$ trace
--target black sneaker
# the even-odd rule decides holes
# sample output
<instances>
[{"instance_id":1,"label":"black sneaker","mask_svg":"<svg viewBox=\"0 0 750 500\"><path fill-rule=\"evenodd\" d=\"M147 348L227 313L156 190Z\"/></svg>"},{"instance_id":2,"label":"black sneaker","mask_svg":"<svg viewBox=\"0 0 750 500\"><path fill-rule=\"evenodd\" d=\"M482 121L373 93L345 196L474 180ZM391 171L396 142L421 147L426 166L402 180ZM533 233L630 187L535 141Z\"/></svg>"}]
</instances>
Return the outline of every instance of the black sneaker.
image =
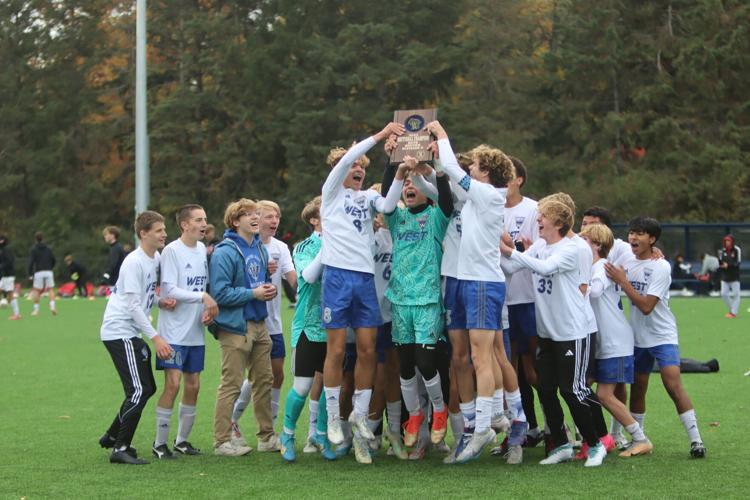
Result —
<instances>
[{"instance_id":1,"label":"black sneaker","mask_svg":"<svg viewBox=\"0 0 750 500\"><path fill-rule=\"evenodd\" d=\"M148 461L140 458L135 457L129 453L129 450L121 450L119 451L113 451L110 456L110 463L124 464L135 465L141 465L148 464Z\"/></svg>"},{"instance_id":2,"label":"black sneaker","mask_svg":"<svg viewBox=\"0 0 750 500\"><path fill-rule=\"evenodd\" d=\"M105 432L103 436L99 439L99 444L102 448L107 449L113 448L116 442L116 439L110 435L106 432Z\"/></svg>"},{"instance_id":3,"label":"black sneaker","mask_svg":"<svg viewBox=\"0 0 750 500\"><path fill-rule=\"evenodd\" d=\"M533 434L527 433L526 438L522 446L528 448L532 448L536 447L539 443L544 441L544 432L538 432L537 434Z\"/></svg>"},{"instance_id":4,"label":"black sneaker","mask_svg":"<svg viewBox=\"0 0 750 500\"><path fill-rule=\"evenodd\" d=\"M706 449L703 443L695 441L691 443L691 447L690 454L692 458L706 458Z\"/></svg>"},{"instance_id":5,"label":"black sneaker","mask_svg":"<svg viewBox=\"0 0 750 500\"><path fill-rule=\"evenodd\" d=\"M167 446L165 443L157 447L152 447L152 452L154 456L158 459L172 459L177 458Z\"/></svg>"},{"instance_id":6,"label":"black sneaker","mask_svg":"<svg viewBox=\"0 0 750 500\"><path fill-rule=\"evenodd\" d=\"M184 455L202 455L201 450L193 447L191 443L187 441L183 441L174 445L174 451Z\"/></svg>"}]
</instances>

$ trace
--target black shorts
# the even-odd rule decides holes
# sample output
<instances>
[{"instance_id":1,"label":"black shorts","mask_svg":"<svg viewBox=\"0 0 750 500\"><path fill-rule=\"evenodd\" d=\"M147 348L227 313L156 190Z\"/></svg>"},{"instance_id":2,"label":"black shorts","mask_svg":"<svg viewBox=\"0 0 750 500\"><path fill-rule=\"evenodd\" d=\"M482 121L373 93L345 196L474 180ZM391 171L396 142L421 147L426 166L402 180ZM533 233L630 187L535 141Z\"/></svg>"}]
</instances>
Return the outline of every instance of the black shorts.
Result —
<instances>
[{"instance_id":1,"label":"black shorts","mask_svg":"<svg viewBox=\"0 0 750 500\"><path fill-rule=\"evenodd\" d=\"M311 342L303 331L300 336L294 351L294 357L292 371L294 376L303 377L314 377L315 372L323 372L324 365L327 351L327 342Z\"/></svg>"}]
</instances>

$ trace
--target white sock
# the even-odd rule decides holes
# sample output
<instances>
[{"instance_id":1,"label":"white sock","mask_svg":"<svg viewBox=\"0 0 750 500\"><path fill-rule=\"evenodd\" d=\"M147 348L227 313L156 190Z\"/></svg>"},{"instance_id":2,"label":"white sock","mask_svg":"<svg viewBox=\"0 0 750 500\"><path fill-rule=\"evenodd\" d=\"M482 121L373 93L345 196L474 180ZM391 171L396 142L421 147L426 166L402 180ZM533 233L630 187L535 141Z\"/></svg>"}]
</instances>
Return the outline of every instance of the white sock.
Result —
<instances>
[{"instance_id":1,"label":"white sock","mask_svg":"<svg viewBox=\"0 0 750 500\"><path fill-rule=\"evenodd\" d=\"M354 408L353 410L357 417L366 417L369 413L369 406L372 394L372 389L356 389L354 396Z\"/></svg>"},{"instance_id":2,"label":"white sock","mask_svg":"<svg viewBox=\"0 0 750 500\"><path fill-rule=\"evenodd\" d=\"M418 415L420 411L418 388L418 380L416 375L410 379L400 378L400 382L401 390L405 405L410 415Z\"/></svg>"},{"instance_id":3,"label":"white sock","mask_svg":"<svg viewBox=\"0 0 750 500\"><path fill-rule=\"evenodd\" d=\"M56 309L55 300L50 300L49 305L51 310L55 310Z\"/></svg>"},{"instance_id":4,"label":"white sock","mask_svg":"<svg viewBox=\"0 0 750 500\"><path fill-rule=\"evenodd\" d=\"M20 312L18 304L17 299L13 298L10 303L14 315L20 315Z\"/></svg>"},{"instance_id":5,"label":"white sock","mask_svg":"<svg viewBox=\"0 0 750 500\"><path fill-rule=\"evenodd\" d=\"M340 395L341 385L336 387L324 387L326 398L326 407L328 415L328 423L340 420Z\"/></svg>"},{"instance_id":6,"label":"white sock","mask_svg":"<svg viewBox=\"0 0 750 500\"><path fill-rule=\"evenodd\" d=\"M679 417L684 427L688 434L689 438L691 442L702 442L700 434L697 423L697 418L694 409L691 409L679 415Z\"/></svg>"},{"instance_id":7,"label":"white sock","mask_svg":"<svg viewBox=\"0 0 750 500\"><path fill-rule=\"evenodd\" d=\"M612 415L611 419L610 434L615 437L622 435L622 431L623 427L621 423L616 419ZM629 429L628 432L630 432Z\"/></svg>"},{"instance_id":8,"label":"white sock","mask_svg":"<svg viewBox=\"0 0 750 500\"><path fill-rule=\"evenodd\" d=\"M251 400L251 394L252 386L246 378L243 382L240 392L240 394L235 402L232 415L232 422L238 422Z\"/></svg>"},{"instance_id":9,"label":"white sock","mask_svg":"<svg viewBox=\"0 0 750 500\"><path fill-rule=\"evenodd\" d=\"M527 421L523 407L521 395L519 388L514 391L506 391L505 395L508 407L510 420L513 421L525 422Z\"/></svg>"},{"instance_id":10,"label":"white sock","mask_svg":"<svg viewBox=\"0 0 750 500\"><path fill-rule=\"evenodd\" d=\"M464 422L464 418L461 412L454 413L450 413L450 420L452 432L455 440L460 439L463 434Z\"/></svg>"},{"instance_id":11,"label":"white sock","mask_svg":"<svg viewBox=\"0 0 750 500\"><path fill-rule=\"evenodd\" d=\"M367 425L371 432L375 435L376 433L377 428L379 427L382 422L382 418L375 419L375 420L368 418L367 421Z\"/></svg>"},{"instance_id":12,"label":"white sock","mask_svg":"<svg viewBox=\"0 0 750 500\"><path fill-rule=\"evenodd\" d=\"M645 412L643 413L632 413L631 411L631 415L636 421L639 425L641 429L645 431L644 420L645 422Z\"/></svg>"},{"instance_id":13,"label":"white sock","mask_svg":"<svg viewBox=\"0 0 750 500\"><path fill-rule=\"evenodd\" d=\"M492 397L492 407L491 414L492 416L499 415L503 414L504 410L504 393L503 389L496 389Z\"/></svg>"},{"instance_id":14,"label":"white sock","mask_svg":"<svg viewBox=\"0 0 750 500\"><path fill-rule=\"evenodd\" d=\"M347 420L342 420L341 423L342 432L343 432L345 439L346 442L351 442L353 435L351 423Z\"/></svg>"},{"instance_id":15,"label":"white sock","mask_svg":"<svg viewBox=\"0 0 750 500\"><path fill-rule=\"evenodd\" d=\"M489 429L491 421L493 405L493 397L486 397L478 396L476 399L476 418L475 433L481 433Z\"/></svg>"},{"instance_id":16,"label":"white sock","mask_svg":"<svg viewBox=\"0 0 750 500\"><path fill-rule=\"evenodd\" d=\"M34 304L33 305L33 312L38 312L39 310L39 305L40 304L36 303Z\"/></svg>"},{"instance_id":17,"label":"white sock","mask_svg":"<svg viewBox=\"0 0 750 500\"><path fill-rule=\"evenodd\" d=\"M172 409L167 409L156 406L156 436L154 442L154 447L157 447L167 443L169 437L172 412Z\"/></svg>"},{"instance_id":18,"label":"white sock","mask_svg":"<svg viewBox=\"0 0 750 500\"><path fill-rule=\"evenodd\" d=\"M444 411L445 406L442 391L440 374L436 373L435 377L429 380L424 380L425 387L431 402L435 411L440 412Z\"/></svg>"},{"instance_id":19,"label":"white sock","mask_svg":"<svg viewBox=\"0 0 750 500\"><path fill-rule=\"evenodd\" d=\"M388 422L388 426L389 430L392 434L397 435L400 433L401 417L401 401L386 402L386 410Z\"/></svg>"},{"instance_id":20,"label":"white sock","mask_svg":"<svg viewBox=\"0 0 750 500\"><path fill-rule=\"evenodd\" d=\"M178 444L188 440L191 431L196 417L196 406L186 405L180 402L179 407L179 422L177 436L175 443Z\"/></svg>"},{"instance_id":21,"label":"white sock","mask_svg":"<svg viewBox=\"0 0 750 500\"><path fill-rule=\"evenodd\" d=\"M476 410L475 401L473 400L467 403L460 403L459 405L464 421L464 430L470 429L474 429L475 425L476 414Z\"/></svg>"},{"instance_id":22,"label":"white sock","mask_svg":"<svg viewBox=\"0 0 750 500\"><path fill-rule=\"evenodd\" d=\"M271 397L272 419L272 424L275 429L276 422L279 412L279 407L280 407L279 403L281 390L280 388L271 388Z\"/></svg>"},{"instance_id":23,"label":"white sock","mask_svg":"<svg viewBox=\"0 0 750 500\"><path fill-rule=\"evenodd\" d=\"M625 430L632 436L634 441L644 441L647 439L643 431L637 422L632 424L625 427Z\"/></svg>"},{"instance_id":24,"label":"white sock","mask_svg":"<svg viewBox=\"0 0 750 500\"><path fill-rule=\"evenodd\" d=\"M319 401L315 400L316 401L310 400L309 403L309 420L308 437L316 436L315 435L317 424L317 420Z\"/></svg>"}]
</instances>

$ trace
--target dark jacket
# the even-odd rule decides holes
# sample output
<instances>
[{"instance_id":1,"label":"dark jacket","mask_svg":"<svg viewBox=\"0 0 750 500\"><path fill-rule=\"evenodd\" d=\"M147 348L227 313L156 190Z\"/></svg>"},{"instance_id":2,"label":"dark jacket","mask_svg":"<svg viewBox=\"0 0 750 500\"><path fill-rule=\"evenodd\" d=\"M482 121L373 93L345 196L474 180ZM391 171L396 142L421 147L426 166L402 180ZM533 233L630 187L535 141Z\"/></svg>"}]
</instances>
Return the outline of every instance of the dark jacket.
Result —
<instances>
[{"instance_id":1,"label":"dark jacket","mask_svg":"<svg viewBox=\"0 0 750 500\"><path fill-rule=\"evenodd\" d=\"M56 260L52 251L44 242L39 242L32 247L31 252L28 271L29 276L32 276L35 272L44 271L50 271L54 270Z\"/></svg>"},{"instance_id":2,"label":"dark jacket","mask_svg":"<svg viewBox=\"0 0 750 500\"><path fill-rule=\"evenodd\" d=\"M126 254L121 244L117 241L110 245L108 260L104 278L110 286L114 286L116 283L119 276L119 270L126 256Z\"/></svg>"},{"instance_id":3,"label":"dark jacket","mask_svg":"<svg viewBox=\"0 0 750 500\"><path fill-rule=\"evenodd\" d=\"M68 268L69 275L71 280L76 281L85 281L88 273L87 269L81 264L76 261L72 261ZM73 278L74 273L78 275L78 278L76 279Z\"/></svg>"},{"instance_id":4,"label":"dark jacket","mask_svg":"<svg viewBox=\"0 0 750 500\"><path fill-rule=\"evenodd\" d=\"M15 276L15 257L12 250L9 246L6 239L0 246L0 277L11 277Z\"/></svg>"}]
</instances>

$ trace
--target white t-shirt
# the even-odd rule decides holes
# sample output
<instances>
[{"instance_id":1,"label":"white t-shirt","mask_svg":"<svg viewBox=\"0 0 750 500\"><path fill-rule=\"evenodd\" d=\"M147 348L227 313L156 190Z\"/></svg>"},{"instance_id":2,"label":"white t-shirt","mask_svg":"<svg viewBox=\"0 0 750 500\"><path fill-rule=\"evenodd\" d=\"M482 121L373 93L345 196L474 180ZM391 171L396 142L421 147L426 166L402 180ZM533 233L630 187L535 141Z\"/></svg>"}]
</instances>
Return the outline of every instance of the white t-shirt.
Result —
<instances>
[{"instance_id":1,"label":"white t-shirt","mask_svg":"<svg viewBox=\"0 0 750 500\"><path fill-rule=\"evenodd\" d=\"M503 269L511 274L524 267L532 269L532 281L535 293L535 307L538 336L556 341L568 341L584 338L589 334L586 316L584 310L585 300L579 289L579 267L578 248L571 239L565 238L552 245L547 245L545 240L539 238L526 252L522 253L514 250L510 257L502 260Z\"/></svg>"},{"instance_id":2,"label":"white t-shirt","mask_svg":"<svg viewBox=\"0 0 750 500\"><path fill-rule=\"evenodd\" d=\"M608 260L600 259L593 264L591 281L589 289L591 304L599 328L597 336L596 353L596 359L605 359L617 357L629 356L633 354L634 340L633 330L624 315L618 286L607 277L604 265Z\"/></svg>"},{"instance_id":3,"label":"white t-shirt","mask_svg":"<svg viewBox=\"0 0 750 500\"><path fill-rule=\"evenodd\" d=\"M140 337L141 332L145 333L149 338L153 338L157 333L148 319L148 314L155 301L155 295L160 257L159 251L155 252L154 257L150 257L139 247L126 256L121 266L119 276L107 303L100 332L100 338L104 341Z\"/></svg>"},{"instance_id":4,"label":"white t-shirt","mask_svg":"<svg viewBox=\"0 0 750 500\"><path fill-rule=\"evenodd\" d=\"M277 288L277 295L271 301L267 301L267 307L268 315L265 320L266 327L270 335L279 335L283 333L283 328L281 314L281 304L282 298L281 281L284 274L295 270L291 254L287 246L284 242L272 237L269 243L264 245L268 253L269 261L274 260L278 261L278 269L271 276L271 283Z\"/></svg>"},{"instance_id":5,"label":"white t-shirt","mask_svg":"<svg viewBox=\"0 0 750 500\"><path fill-rule=\"evenodd\" d=\"M444 237L443 244L443 256L441 264L441 276L448 276L453 278L457 278L458 272L459 252L462 230L461 212L466 200L454 196L454 209L449 220L449 224ZM451 182L454 193L457 192L454 184Z\"/></svg>"},{"instance_id":6,"label":"white t-shirt","mask_svg":"<svg viewBox=\"0 0 750 500\"><path fill-rule=\"evenodd\" d=\"M161 254L161 281L160 294L162 298L175 298L178 304L173 311L165 310L160 311L157 324L158 330L163 339L171 344L183 346L196 346L205 345L204 336L204 327L201 320L204 308L202 300L208 281L208 270L205 244L199 242L192 248L185 245L181 240L177 239L166 246Z\"/></svg>"},{"instance_id":7,"label":"white t-shirt","mask_svg":"<svg viewBox=\"0 0 750 500\"><path fill-rule=\"evenodd\" d=\"M375 232L375 247L376 249L374 257L374 280L382 319L384 323L391 322L392 320L391 303L385 295L390 279L392 258L392 247L393 247L391 234L388 229L382 228Z\"/></svg>"},{"instance_id":8,"label":"white t-shirt","mask_svg":"<svg viewBox=\"0 0 750 500\"><path fill-rule=\"evenodd\" d=\"M591 276L593 260L593 254L590 246L585 240L576 234L571 238L578 248L579 256L579 269L580 273L579 284L588 286L591 280ZM584 309L587 320L588 333L593 333L597 332L597 324L595 316L590 303L590 297L588 291L584 297L585 303Z\"/></svg>"},{"instance_id":9,"label":"white t-shirt","mask_svg":"<svg viewBox=\"0 0 750 500\"><path fill-rule=\"evenodd\" d=\"M608 261L618 266L623 265L623 262L633 256L632 249L630 244L620 239L615 239L613 246L610 251L607 257Z\"/></svg>"},{"instance_id":10,"label":"white t-shirt","mask_svg":"<svg viewBox=\"0 0 750 500\"><path fill-rule=\"evenodd\" d=\"M525 238L534 242L539 238L537 218L537 202L524 196L521 202L513 207L505 209L504 227L514 241L520 241ZM521 269L511 276L507 276L506 291L506 305L530 303L534 302L534 292L531 280L531 271L527 269Z\"/></svg>"},{"instance_id":11,"label":"white t-shirt","mask_svg":"<svg viewBox=\"0 0 750 500\"><path fill-rule=\"evenodd\" d=\"M631 304L630 313L630 321L635 337L635 346L643 348L666 344L678 344L678 334L676 320L669 307L669 289L671 282L671 267L665 259L651 260L637 260L634 255L624 263L628 281L641 296L651 295L659 298L657 304L649 315L645 315L636 307Z\"/></svg>"}]
</instances>

